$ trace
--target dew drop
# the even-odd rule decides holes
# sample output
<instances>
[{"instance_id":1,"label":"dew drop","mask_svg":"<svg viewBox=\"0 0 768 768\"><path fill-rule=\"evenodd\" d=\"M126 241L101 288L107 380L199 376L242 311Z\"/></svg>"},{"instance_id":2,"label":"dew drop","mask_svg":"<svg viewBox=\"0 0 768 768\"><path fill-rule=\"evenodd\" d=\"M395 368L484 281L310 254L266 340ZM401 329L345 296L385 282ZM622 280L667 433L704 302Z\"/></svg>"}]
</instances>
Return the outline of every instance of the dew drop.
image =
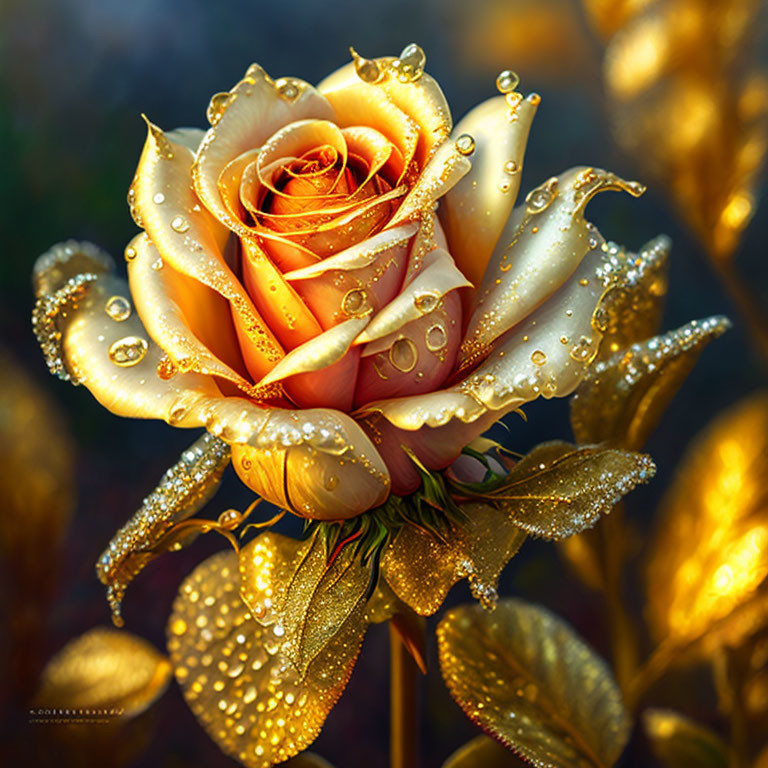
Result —
<instances>
[{"instance_id":1,"label":"dew drop","mask_svg":"<svg viewBox=\"0 0 768 768\"><path fill-rule=\"evenodd\" d=\"M371 84L378 82L383 77L383 70L375 60L367 59L361 56L352 48L349 49L352 56L355 69L357 76L364 82Z\"/></svg>"},{"instance_id":2,"label":"dew drop","mask_svg":"<svg viewBox=\"0 0 768 768\"><path fill-rule=\"evenodd\" d=\"M447 343L447 333L442 325L437 324L432 326L427 330L426 335L425 342L428 349L433 352L437 352L445 347Z\"/></svg>"},{"instance_id":3,"label":"dew drop","mask_svg":"<svg viewBox=\"0 0 768 768\"><path fill-rule=\"evenodd\" d=\"M117 295L108 299L105 305L105 312L110 318L117 322L122 322L128 319L131 314L131 304L125 297Z\"/></svg>"},{"instance_id":4,"label":"dew drop","mask_svg":"<svg viewBox=\"0 0 768 768\"><path fill-rule=\"evenodd\" d=\"M464 133L457 137L455 144L457 149L460 154L467 156L471 155L475 149L475 139L469 134Z\"/></svg>"},{"instance_id":5,"label":"dew drop","mask_svg":"<svg viewBox=\"0 0 768 768\"><path fill-rule=\"evenodd\" d=\"M393 366L402 372L406 373L414 369L418 359L418 351L414 342L406 338L402 338L395 341L389 351L389 360Z\"/></svg>"},{"instance_id":6,"label":"dew drop","mask_svg":"<svg viewBox=\"0 0 768 768\"><path fill-rule=\"evenodd\" d=\"M504 165L504 171L508 174L513 175L519 171L519 167L517 162L513 160L508 160Z\"/></svg>"},{"instance_id":7,"label":"dew drop","mask_svg":"<svg viewBox=\"0 0 768 768\"><path fill-rule=\"evenodd\" d=\"M338 476L333 475L329 475L325 480L324 485L325 489L329 491L333 491L337 487L339 480Z\"/></svg>"},{"instance_id":8,"label":"dew drop","mask_svg":"<svg viewBox=\"0 0 768 768\"><path fill-rule=\"evenodd\" d=\"M189 222L185 218L181 216L177 216L172 219L171 224L171 228L175 231L179 233L183 233L189 230L190 226Z\"/></svg>"},{"instance_id":9,"label":"dew drop","mask_svg":"<svg viewBox=\"0 0 768 768\"><path fill-rule=\"evenodd\" d=\"M413 42L404 48L398 58L393 62L392 66L401 82L412 82L418 80L423 74L426 61L426 56L422 48Z\"/></svg>"},{"instance_id":10,"label":"dew drop","mask_svg":"<svg viewBox=\"0 0 768 768\"><path fill-rule=\"evenodd\" d=\"M542 212L547 209L554 199L557 193L558 181L557 177L552 177L541 185L530 192L525 199L527 212L531 214L537 214Z\"/></svg>"},{"instance_id":11,"label":"dew drop","mask_svg":"<svg viewBox=\"0 0 768 768\"><path fill-rule=\"evenodd\" d=\"M227 108L235 98L235 94L228 92L222 92L214 95L211 99L208 107L206 113L207 118L211 126L215 126L221 119Z\"/></svg>"},{"instance_id":12,"label":"dew drop","mask_svg":"<svg viewBox=\"0 0 768 768\"><path fill-rule=\"evenodd\" d=\"M148 344L146 340L140 337L134 336L127 336L113 343L110 347L108 353L110 360L116 365L123 367L129 367L138 364L144 357L148 349Z\"/></svg>"},{"instance_id":13,"label":"dew drop","mask_svg":"<svg viewBox=\"0 0 768 768\"><path fill-rule=\"evenodd\" d=\"M294 101L299 97L301 90L297 82L288 78L281 78L275 81L275 88L282 99L290 102Z\"/></svg>"},{"instance_id":14,"label":"dew drop","mask_svg":"<svg viewBox=\"0 0 768 768\"><path fill-rule=\"evenodd\" d=\"M427 314L435 309L439 301L439 296L434 293L426 292L418 294L414 297L414 307L422 314Z\"/></svg>"},{"instance_id":15,"label":"dew drop","mask_svg":"<svg viewBox=\"0 0 768 768\"><path fill-rule=\"evenodd\" d=\"M341 303L342 312L348 316L355 317L365 313L368 309L367 292L363 289L350 289L344 296Z\"/></svg>"},{"instance_id":16,"label":"dew drop","mask_svg":"<svg viewBox=\"0 0 768 768\"><path fill-rule=\"evenodd\" d=\"M500 93L505 94L513 92L519 84L520 79L516 72L509 70L504 70L496 77L496 86Z\"/></svg>"},{"instance_id":17,"label":"dew drop","mask_svg":"<svg viewBox=\"0 0 768 768\"><path fill-rule=\"evenodd\" d=\"M541 366L545 364L547 360L547 356L545 352L537 349L533 351L530 358L533 363L538 366Z\"/></svg>"},{"instance_id":18,"label":"dew drop","mask_svg":"<svg viewBox=\"0 0 768 768\"><path fill-rule=\"evenodd\" d=\"M124 252L124 257L126 261L131 261L135 259L137 255L137 251L134 247L129 245L126 248Z\"/></svg>"},{"instance_id":19,"label":"dew drop","mask_svg":"<svg viewBox=\"0 0 768 768\"><path fill-rule=\"evenodd\" d=\"M163 193L161 192L157 192L153 197L153 201L154 203L159 205L164 203L165 201L165 197Z\"/></svg>"}]
</instances>

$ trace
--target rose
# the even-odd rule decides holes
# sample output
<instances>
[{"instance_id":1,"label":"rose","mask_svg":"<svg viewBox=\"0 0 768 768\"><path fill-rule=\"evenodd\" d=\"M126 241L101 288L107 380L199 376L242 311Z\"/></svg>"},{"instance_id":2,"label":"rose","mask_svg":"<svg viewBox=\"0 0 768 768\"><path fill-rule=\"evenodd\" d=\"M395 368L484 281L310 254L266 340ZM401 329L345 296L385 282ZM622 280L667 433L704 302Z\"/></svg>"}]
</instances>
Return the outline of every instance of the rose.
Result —
<instances>
[{"instance_id":1,"label":"rose","mask_svg":"<svg viewBox=\"0 0 768 768\"><path fill-rule=\"evenodd\" d=\"M338 519L354 516L419 486L417 463L434 470L449 466L469 443L508 412L535 398L568 395L577 386L595 355L604 329L603 294L626 279L627 264L618 261L583 214L587 202L601 189L620 188L639 195L641 188L600 170L580 167L543 183L513 211L528 131L540 97L519 95L513 73L502 73L496 83L502 94L479 105L453 129L449 108L437 83L425 71L422 49L410 45L399 58L355 59L315 87L294 78L271 79L255 64L231 91L214 96L208 111L210 129L164 132L152 124L128 199L141 232L125 250L134 312L125 289L98 252L63 246L42 259L36 270L38 291L51 306L52 328L37 322L53 366L82 381L106 407L121 415L161 418L176 426L203 426L230 444L235 467L243 482L266 499L307 518Z\"/></svg>"}]
</instances>

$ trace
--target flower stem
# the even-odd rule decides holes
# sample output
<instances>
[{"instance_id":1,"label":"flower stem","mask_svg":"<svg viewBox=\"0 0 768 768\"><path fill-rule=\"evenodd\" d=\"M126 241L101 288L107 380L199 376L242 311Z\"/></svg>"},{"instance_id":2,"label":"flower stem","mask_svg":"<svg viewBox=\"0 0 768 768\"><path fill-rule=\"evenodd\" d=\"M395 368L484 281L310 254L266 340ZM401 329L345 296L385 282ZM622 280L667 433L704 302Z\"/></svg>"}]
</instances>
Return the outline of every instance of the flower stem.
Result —
<instances>
[{"instance_id":1,"label":"flower stem","mask_svg":"<svg viewBox=\"0 0 768 768\"><path fill-rule=\"evenodd\" d=\"M418 726L418 685L419 669L394 626L390 625L390 764L391 768L419 768Z\"/></svg>"}]
</instances>

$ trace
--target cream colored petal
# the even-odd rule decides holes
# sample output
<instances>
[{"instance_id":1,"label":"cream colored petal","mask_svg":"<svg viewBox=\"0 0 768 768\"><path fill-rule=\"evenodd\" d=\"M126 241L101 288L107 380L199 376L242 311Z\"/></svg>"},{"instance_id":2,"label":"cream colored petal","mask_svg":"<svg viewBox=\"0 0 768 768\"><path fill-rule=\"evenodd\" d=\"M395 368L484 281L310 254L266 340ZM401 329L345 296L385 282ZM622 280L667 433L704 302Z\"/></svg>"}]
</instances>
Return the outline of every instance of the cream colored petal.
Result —
<instances>
[{"instance_id":1,"label":"cream colored petal","mask_svg":"<svg viewBox=\"0 0 768 768\"><path fill-rule=\"evenodd\" d=\"M240 445L233 445L233 464L240 478L253 490L276 505L290 508L301 516L322 519L342 519L355 516L383 502L389 493L390 480L386 465L367 436L349 416L340 412L326 409L313 409L294 411L271 409L265 421L259 420L247 438L250 409L257 410L247 401L234 402L230 399L221 404L208 428L214 432L217 420L231 427L238 423L236 413L240 412L238 436Z\"/></svg>"},{"instance_id":2,"label":"cream colored petal","mask_svg":"<svg viewBox=\"0 0 768 768\"><path fill-rule=\"evenodd\" d=\"M445 250L437 248L424 257L424 266L398 296L380 311L356 340L357 344L368 343L386 336L435 309L438 304L446 294L458 288L471 286L468 280L456 267L450 254Z\"/></svg>"},{"instance_id":3,"label":"cream colored petal","mask_svg":"<svg viewBox=\"0 0 768 768\"><path fill-rule=\"evenodd\" d=\"M248 368L254 378L261 378L283 355L282 348L255 308L245 289L224 260L222 253L229 234L201 205L190 184L190 177L193 155L189 150L168 140L167 136L156 126L149 124L147 138L132 187L141 223L164 261L177 271L195 279L217 292L230 302L239 335L245 342Z\"/></svg>"},{"instance_id":4,"label":"cream colored petal","mask_svg":"<svg viewBox=\"0 0 768 768\"><path fill-rule=\"evenodd\" d=\"M366 316L347 320L320 334L289 352L258 384L265 385L279 381L298 374L321 370L340 360L347 352L355 339L370 321L370 316Z\"/></svg>"},{"instance_id":5,"label":"cream colored petal","mask_svg":"<svg viewBox=\"0 0 768 768\"><path fill-rule=\"evenodd\" d=\"M573 273L588 250L599 242L599 237L593 227L584 219L584 208L596 193L610 189L624 190L635 196L641 195L645 188L635 182L627 182L606 171L582 167L572 169L558 177L553 177L527 195L525 205L514 210L497 244L485 275L460 353L461 367L470 365L486 354L493 341L520 321L556 291Z\"/></svg>"},{"instance_id":6,"label":"cream colored petal","mask_svg":"<svg viewBox=\"0 0 768 768\"><path fill-rule=\"evenodd\" d=\"M162 419L175 426L196 427L203 423L197 409L211 399L222 396L212 377L191 373L178 373L166 381L158 375L158 368L165 353L150 339L130 301L130 292L126 281L106 274L91 284L75 310L67 313L60 323L63 355L68 368L77 381L85 385L103 406L117 415L132 418L147 418ZM119 315L114 309L116 297L122 311ZM130 315L122 320L126 307L130 308Z\"/></svg>"},{"instance_id":7,"label":"cream colored petal","mask_svg":"<svg viewBox=\"0 0 768 768\"><path fill-rule=\"evenodd\" d=\"M349 152L362 158L368 166L367 177L360 182L358 189L364 188L366 183L388 165L392 167L395 178L394 168L398 155L392 160L394 148L393 144L382 134L374 129L367 126L352 126L342 130Z\"/></svg>"},{"instance_id":8,"label":"cream colored petal","mask_svg":"<svg viewBox=\"0 0 768 768\"><path fill-rule=\"evenodd\" d=\"M432 206L456 184L471 168L470 160L458 150L455 142L447 141L438 147L398 210L387 226L394 227L418 216L428 209L431 213Z\"/></svg>"},{"instance_id":9,"label":"cream colored petal","mask_svg":"<svg viewBox=\"0 0 768 768\"><path fill-rule=\"evenodd\" d=\"M452 120L449 106L439 85L431 76L423 72L416 80L398 79L392 68L393 56L375 60L382 71L382 78L375 83L364 83L357 74L354 61L326 77L317 87L332 104L350 92L359 92L363 88L382 95L416 123L421 131L415 158L422 168L437 146L447 139L451 132ZM337 109L343 119L344 111ZM361 124L369 124L366 120Z\"/></svg>"},{"instance_id":10,"label":"cream colored petal","mask_svg":"<svg viewBox=\"0 0 768 768\"><path fill-rule=\"evenodd\" d=\"M471 158L472 169L445 196L439 208L439 214L451 246L450 250L458 266L476 286L480 285L492 252L514 206L519 188L524 155L530 127L540 99L535 93L524 100L520 94L509 94L512 107L506 97L500 96L488 100L473 109L457 124L452 133L454 139L465 134L472 136L475 148Z\"/></svg>"},{"instance_id":11,"label":"cream colored petal","mask_svg":"<svg viewBox=\"0 0 768 768\"><path fill-rule=\"evenodd\" d=\"M249 394L254 387L240 374L222 359L232 360L242 372L243 367L228 305L220 296L202 284L177 272L169 264L156 269L161 263L159 254L144 233L134 238L130 245L135 255L128 263L130 292L146 330L179 370L190 371L217 376L232 382Z\"/></svg>"},{"instance_id":12,"label":"cream colored petal","mask_svg":"<svg viewBox=\"0 0 768 768\"><path fill-rule=\"evenodd\" d=\"M372 264L380 254L387 251L396 246L407 242L419 230L419 224L415 222L409 222L396 227L385 230L355 245L310 266L289 272L284 275L288 281L298 281L317 277L331 270L351 271L364 268Z\"/></svg>"},{"instance_id":13,"label":"cream colored petal","mask_svg":"<svg viewBox=\"0 0 768 768\"><path fill-rule=\"evenodd\" d=\"M217 184L220 175L227 164L242 153L260 146L276 131L289 123L308 118L332 120L334 116L333 109L318 91L303 81L291 78L275 82L255 63L248 70L245 76L228 94L219 94L212 99L208 114L212 124L198 150L193 171L194 187L206 207L221 221L230 225L231 216L221 199Z\"/></svg>"},{"instance_id":14,"label":"cream colored petal","mask_svg":"<svg viewBox=\"0 0 768 768\"><path fill-rule=\"evenodd\" d=\"M205 135L205 130L191 127L180 127L166 133L166 136L170 141L183 146L195 153Z\"/></svg>"},{"instance_id":15,"label":"cream colored petal","mask_svg":"<svg viewBox=\"0 0 768 768\"><path fill-rule=\"evenodd\" d=\"M463 382L456 388L501 415L511 409L540 396L547 398L567 396L578 386L597 353L607 319L606 312L600 305L614 287L628 283L626 275L631 266L628 262L618 262L608 247L598 246L589 251L568 282L513 330L499 340L490 356Z\"/></svg>"}]
</instances>

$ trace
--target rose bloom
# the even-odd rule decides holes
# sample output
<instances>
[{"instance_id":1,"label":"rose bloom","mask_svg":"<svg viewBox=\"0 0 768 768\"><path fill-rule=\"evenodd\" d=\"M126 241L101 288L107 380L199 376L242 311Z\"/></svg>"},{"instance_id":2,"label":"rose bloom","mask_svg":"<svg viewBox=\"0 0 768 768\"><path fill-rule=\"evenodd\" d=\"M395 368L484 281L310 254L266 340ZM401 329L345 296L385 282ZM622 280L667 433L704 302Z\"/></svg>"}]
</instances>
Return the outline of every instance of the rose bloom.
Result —
<instances>
[{"instance_id":1,"label":"rose bloom","mask_svg":"<svg viewBox=\"0 0 768 768\"><path fill-rule=\"evenodd\" d=\"M605 327L603 295L623 282L625 270L584 215L585 204L601 189L621 188L638 195L643 189L596 168L576 168L543 183L515 209L526 140L540 97L518 94L513 73L502 73L496 83L501 93L472 110L455 128L441 88L425 71L422 49L411 45L397 58L366 60L358 57L314 87L296 78L271 79L255 64L231 91L213 96L208 112L210 129L163 132L152 123L128 199L140 232L125 251L133 307L123 282L110 273L102 254L80 255L92 277L82 299L66 318L60 341L67 371L121 416L162 418L176 427L205 427L232 446L233 463L242 481L265 499L302 516L319 519L346 519L419 488L416 460L431 470L452 464L464 448L505 414L536 398L569 395L579 383L596 353ZM59 253L61 278L75 271Z\"/></svg>"}]
</instances>

